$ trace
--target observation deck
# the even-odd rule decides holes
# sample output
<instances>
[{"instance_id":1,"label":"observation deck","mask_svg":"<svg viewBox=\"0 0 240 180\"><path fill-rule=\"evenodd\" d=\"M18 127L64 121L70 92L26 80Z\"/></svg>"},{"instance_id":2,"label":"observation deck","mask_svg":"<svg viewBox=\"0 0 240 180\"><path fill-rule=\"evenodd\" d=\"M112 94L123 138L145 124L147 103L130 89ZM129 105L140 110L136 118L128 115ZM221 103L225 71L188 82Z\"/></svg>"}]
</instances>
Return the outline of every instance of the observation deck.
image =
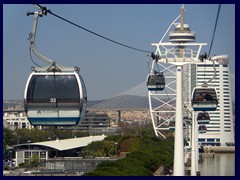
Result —
<instances>
[{"instance_id":1,"label":"observation deck","mask_svg":"<svg viewBox=\"0 0 240 180\"><path fill-rule=\"evenodd\" d=\"M195 32L191 31L188 24L184 24L183 27L182 31L180 25L181 24L177 24L174 31L169 32L169 41L172 42L183 42L181 43L188 42L195 42L195 38L196 34Z\"/></svg>"}]
</instances>

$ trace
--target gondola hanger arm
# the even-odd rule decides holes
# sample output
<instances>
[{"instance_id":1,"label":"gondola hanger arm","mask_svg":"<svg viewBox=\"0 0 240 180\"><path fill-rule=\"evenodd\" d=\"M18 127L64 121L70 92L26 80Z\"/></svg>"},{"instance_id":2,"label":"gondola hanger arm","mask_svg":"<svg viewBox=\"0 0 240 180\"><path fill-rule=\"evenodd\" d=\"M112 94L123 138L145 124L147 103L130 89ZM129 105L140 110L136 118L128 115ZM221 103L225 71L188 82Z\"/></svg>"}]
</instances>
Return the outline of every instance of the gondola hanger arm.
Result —
<instances>
[{"instance_id":1,"label":"gondola hanger arm","mask_svg":"<svg viewBox=\"0 0 240 180\"><path fill-rule=\"evenodd\" d=\"M32 32L29 34L30 46L31 51L40 59L44 61L49 64L54 64L55 62L56 61L49 59L51 58L46 57L38 52L35 46L35 40L37 28L38 21L38 17L42 17L43 15L47 15L47 11L46 8L42 7L39 7L36 5L37 8L41 10L41 11L37 12L39 11L31 12L27 12L27 16L32 15L34 15L34 19L33 23Z\"/></svg>"}]
</instances>

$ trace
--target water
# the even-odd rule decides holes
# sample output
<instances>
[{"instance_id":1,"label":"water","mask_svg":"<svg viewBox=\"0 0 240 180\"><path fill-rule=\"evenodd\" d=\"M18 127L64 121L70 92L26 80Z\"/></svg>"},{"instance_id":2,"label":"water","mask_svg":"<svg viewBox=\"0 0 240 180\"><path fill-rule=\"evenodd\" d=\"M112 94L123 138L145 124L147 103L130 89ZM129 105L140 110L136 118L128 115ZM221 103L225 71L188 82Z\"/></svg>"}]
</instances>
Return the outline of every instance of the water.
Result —
<instances>
[{"instance_id":1,"label":"water","mask_svg":"<svg viewBox=\"0 0 240 180\"><path fill-rule=\"evenodd\" d=\"M235 176L235 153L227 153L221 154L215 153L215 157L214 158L210 157L204 157L202 162L200 163L199 164L199 169L202 177L203 176Z\"/></svg>"}]
</instances>

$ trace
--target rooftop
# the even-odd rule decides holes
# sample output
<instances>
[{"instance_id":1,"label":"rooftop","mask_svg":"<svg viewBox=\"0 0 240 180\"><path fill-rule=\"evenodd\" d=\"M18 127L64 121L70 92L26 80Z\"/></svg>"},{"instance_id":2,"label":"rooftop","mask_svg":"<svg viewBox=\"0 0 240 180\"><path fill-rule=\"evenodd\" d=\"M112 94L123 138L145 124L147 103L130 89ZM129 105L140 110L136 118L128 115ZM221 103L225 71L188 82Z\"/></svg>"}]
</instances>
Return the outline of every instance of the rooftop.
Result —
<instances>
[{"instance_id":1,"label":"rooftop","mask_svg":"<svg viewBox=\"0 0 240 180\"><path fill-rule=\"evenodd\" d=\"M37 145L41 146L48 147L61 151L78 148L86 146L92 142L97 141L101 141L107 136L103 135L100 135L102 136L91 136L78 138L64 139L61 140L59 139L52 141L48 141L32 143L20 144L13 146L15 148L19 148L23 146Z\"/></svg>"}]
</instances>

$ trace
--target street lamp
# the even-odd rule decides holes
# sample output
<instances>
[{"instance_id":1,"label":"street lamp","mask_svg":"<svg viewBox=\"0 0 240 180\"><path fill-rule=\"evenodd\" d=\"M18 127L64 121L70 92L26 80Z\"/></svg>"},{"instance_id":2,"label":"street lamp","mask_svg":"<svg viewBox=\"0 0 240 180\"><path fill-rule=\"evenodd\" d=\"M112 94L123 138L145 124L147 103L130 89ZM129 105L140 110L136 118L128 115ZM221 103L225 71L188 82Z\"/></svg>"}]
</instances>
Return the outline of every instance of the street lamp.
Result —
<instances>
[{"instance_id":1,"label":"street lamp","mask_svg":"<svg viewBox=\"0 0 240 180\"><path fill-rule=\"evenodd\" d=\"M114 154L116 158L117 147L118 143L116 141L115 146L115 152L114 150L115 153Z\"/></svg>"},{"instance_id":2,"label":"street lamp","mask_svg":"<svg viewBox=\"0 0 240 180\"><path fill-rule=\"evenodd\" d=\"M30 144L28 144L28 148L30 151L30 146L31 140L26 141Z\"/></svg>"}]
</instances>

